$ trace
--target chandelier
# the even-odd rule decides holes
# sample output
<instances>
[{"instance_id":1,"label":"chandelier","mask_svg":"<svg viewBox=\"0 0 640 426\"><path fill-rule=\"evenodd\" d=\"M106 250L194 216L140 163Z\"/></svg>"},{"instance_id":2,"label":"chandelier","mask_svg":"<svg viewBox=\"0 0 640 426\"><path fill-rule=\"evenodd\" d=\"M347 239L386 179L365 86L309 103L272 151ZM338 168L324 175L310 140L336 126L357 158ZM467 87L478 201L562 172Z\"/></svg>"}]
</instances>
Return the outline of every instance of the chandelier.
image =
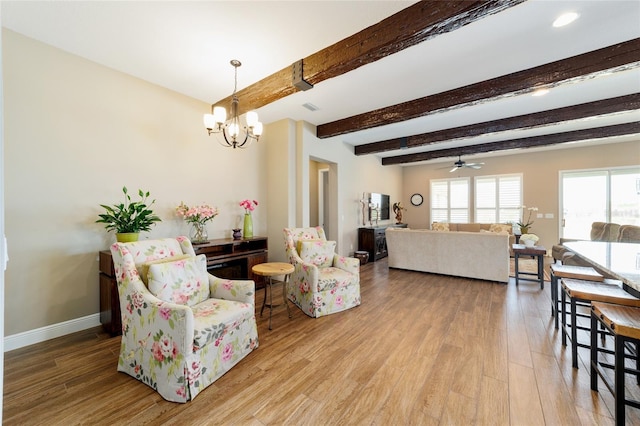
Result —
<instances>
[{"instance_id":1,"label":"chandelier","mask_svg":"<svg viewBox=\"0 0 640 426\"><path fill-rule=\"evenodd\" d=\"M263 129L262 123L258 121L258 114L254 111L250 111L246 113L246 126L241 127L238 112L238 106L239 102L236 94L237 88L237 69L241 66L241 62L234 59L229 62L234 67L235 73L235 80L229 120L227 120L227 112L225 107L211 105L211 114L204 114L204 124L210 136L213 133L218 134L222 134L223 138L218 138L221 145L234 148L247 148L253 140L258 141Z\"/></svg>"}]
</instances>

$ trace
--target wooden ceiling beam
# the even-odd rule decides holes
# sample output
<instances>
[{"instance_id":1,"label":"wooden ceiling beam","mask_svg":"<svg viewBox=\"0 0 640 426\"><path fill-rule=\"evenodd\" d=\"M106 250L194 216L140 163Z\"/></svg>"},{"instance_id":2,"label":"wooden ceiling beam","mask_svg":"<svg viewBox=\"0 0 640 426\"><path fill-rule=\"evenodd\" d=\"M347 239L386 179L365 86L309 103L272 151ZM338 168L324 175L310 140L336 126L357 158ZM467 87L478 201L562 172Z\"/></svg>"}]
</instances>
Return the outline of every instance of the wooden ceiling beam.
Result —
<instances>
[{"instance_id":1,"label":"wooden ceiling beam","mask_svg":"<svg viewBox=\"0 0 640 426\"><path fill-rule=\"evenodd\" d=\"M312 84L317 84L323 81L343 74L434 37L454 30L485 17L521 3L526 0L448 0L422 0L363 30L303 59L303 79ZM299 91L292 84L292 67L289 66L237 92L240 114L266 105ZM214 105L229 106L231 102L231 95L214 103Z\"/></svg>"},{"instance_id":2,"label":"wooden ceiling beam","mask_svg":"<svg viewBox=\"0 0 640 426\"><path fill-rule=\"evenodd\" d=\"M357 146L353 149L356 155L365 155L406 148L413 148L451 140L480 136L484 134L556 124L563 122L628 111L640 110L640 93L628 95L544 111L474 124L416 135L371 143Z\"/></svg>"},{"instance_id":3,"label":"wooden ceiling beam","mask_svg":"<svg viewBox=\"0 0 640 426\"><path fill-rule=\"evenodd\" d=\"M317 126L317 138L327 138L425 116L436 111L443 110L527 90L532 90L536 87L550 85L634 63L640 61L640 38L627 41L586 53L473 84L361 114Z\"/></svg>"},{"instance_id":4,"label":"wooden ceiling beam","mask_svg":"<svg viewBox=\"0 0 640 426\"><path fill-rule=\"evenodd\" d=\"M505 150L528 148L560 144L571 142L605 138L610 137L640 134L640 122L627 123L581 130L522 138L461 147L457 148L451 148L426 152L383 158L382 165L396 165L422 161L426 161L438 158L450 157L500 151Z\"/></svg>"}]
</instances>

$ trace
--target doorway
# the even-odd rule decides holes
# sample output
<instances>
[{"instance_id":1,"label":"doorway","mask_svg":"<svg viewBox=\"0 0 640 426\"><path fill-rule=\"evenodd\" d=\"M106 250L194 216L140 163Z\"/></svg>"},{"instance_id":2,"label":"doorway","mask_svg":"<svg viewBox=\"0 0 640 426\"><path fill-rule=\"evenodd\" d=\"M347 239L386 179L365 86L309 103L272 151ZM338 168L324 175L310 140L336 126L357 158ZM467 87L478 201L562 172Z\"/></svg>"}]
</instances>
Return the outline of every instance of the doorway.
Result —
<instances>
[{"instance_id":1,"label":"doorway","mask_svg":"<svg viewBox=\"0 0 640 426\"><path fill-rule=\"evenodd\" d=\"M329 168L318 170L318 220L319 226L322 226L325 231L326 235L329 235L330 229L330 217L328 207L330 203L328 199L329 191L328 192L329 184Z\"/></svg>"}]
</instances>

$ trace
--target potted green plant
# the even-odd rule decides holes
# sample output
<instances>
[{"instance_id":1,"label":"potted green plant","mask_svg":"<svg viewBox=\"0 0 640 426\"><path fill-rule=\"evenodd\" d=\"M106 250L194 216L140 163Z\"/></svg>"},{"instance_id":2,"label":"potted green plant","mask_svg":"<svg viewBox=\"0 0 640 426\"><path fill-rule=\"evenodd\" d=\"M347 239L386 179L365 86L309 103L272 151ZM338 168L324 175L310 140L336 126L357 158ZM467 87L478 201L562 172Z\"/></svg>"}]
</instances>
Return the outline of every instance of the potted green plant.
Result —
<instances>
[{"instance_id":1,"label":"potted green plant","mask_svg":"<svg viewBox=\"0 0 640 426\"><path fill-rule=\"evenodd\" d=\"M162 220L154 214L150 207L156 202L154 200L147 204L147 200L150 194L149 192L137 191L140 197L140 201L131 201L127 188L124 186L122 190L125 196L125 202L111 206L100 204L107 212L99 215L99 219L95 223L104 223L107 231L115 231L117 242L137 241L140 232L148 232L153 224Z\"/></svg>"}]
</instances>

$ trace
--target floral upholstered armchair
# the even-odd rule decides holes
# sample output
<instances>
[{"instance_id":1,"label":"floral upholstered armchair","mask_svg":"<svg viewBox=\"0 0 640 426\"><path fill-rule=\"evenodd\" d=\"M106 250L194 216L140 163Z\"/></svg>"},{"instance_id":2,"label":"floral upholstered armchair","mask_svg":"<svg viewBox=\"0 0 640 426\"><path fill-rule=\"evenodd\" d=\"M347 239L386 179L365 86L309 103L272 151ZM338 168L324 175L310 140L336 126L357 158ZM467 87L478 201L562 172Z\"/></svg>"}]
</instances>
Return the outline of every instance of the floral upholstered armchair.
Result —
<instances>
[{"instance_id":1,"label":"floral upholstered armchair","mask_svg":"<svg viewBox=\"0 0 640 426\"><path fill-rule=\"evenodd\" d=\"M252 280L236 281L221 279L207 273L205 255L196 256L190 241L186 236L129 243L116 243L111 246L120 300L123 333L117 371L125 372L156 390L166 401L187 402L225 373L259 345L255 316L255 285Z\"/></svg>"},{"instance_id":2,"label":"floral upholstered armchair","mask_svg":"<svg viewBox=\"0 0 640 426\"><path fill-rule=\"evenodd\" d=\"M322 227L310 228L284 228L284 235L286 252L290 262L295 268L287 284L287 297L306 314L312 317L318 317L342 311L360 305L361 301L360 292L359 259L344 257L335 253L335 241L327 241Z\"/></svg>"}]
</instances>

